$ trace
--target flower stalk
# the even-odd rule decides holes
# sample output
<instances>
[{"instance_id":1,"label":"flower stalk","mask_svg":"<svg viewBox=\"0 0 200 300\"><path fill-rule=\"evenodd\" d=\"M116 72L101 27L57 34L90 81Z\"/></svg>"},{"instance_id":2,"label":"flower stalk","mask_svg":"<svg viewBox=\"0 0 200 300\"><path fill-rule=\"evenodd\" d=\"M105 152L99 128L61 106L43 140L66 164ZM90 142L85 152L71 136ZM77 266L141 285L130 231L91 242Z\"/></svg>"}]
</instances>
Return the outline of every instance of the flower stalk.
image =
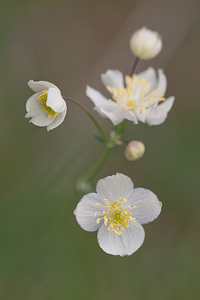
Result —
<instances>
[{"instance_id":1,"label":"flower stalk","mask_svg":"<svg viewBox=\"0 0 200 300\"><path fill-rule=\"evenodd\" d=\"M88 192L92 190L90 182L92 181L92 180L97 174L101 169L107 160L111 153L113 149L114 148L107 148L103 155L100 158L82 177L82 178L77 181L77 186L76 184L77 189L81 192Z\"/></svg>"},{"instance_id":2,"label":"flower stalk","mask_svg":"<svg viewBox=\"0 0 200 300\"><path fill-rule=\"evenodd\" d=\"M131 70L130 75L131 77L135 72L136 68L139 61L139 58L136 57L134 60Z\"/></svg>"},{"instance_id":3,"label":"flower stalk","mask_svg":"<svg viewBox=\"0 0 200 300\"><path fill-rule=\"evenodd\" d=\"M111 136L106 145L106 149L104 153L96 163L78 180L76 185L77 189L81 192L87 192L91 191L91 187L90 183L92 180L98 173L102 168L110 155L115 146L120 144L120 137L122 132L123 132L126 122L126 120L125 119L122 123L115 127L113 132L112 132Z\"/></svg>"},{"instance_id":4,"label":"flower stalk","mask_svg":"<svg viewBox=\"0 0 200 300\"><path fill-rule=\"evenodd\" d=\"M105 142L108 142L108 139L101 127L94 117L91 115L87 109L82 103L75 99L70 97L63 97L63 98L68 100L74 103L80 107L88 116L92 121L98 130L102 138Z\"/></svg>"}]
</instances>

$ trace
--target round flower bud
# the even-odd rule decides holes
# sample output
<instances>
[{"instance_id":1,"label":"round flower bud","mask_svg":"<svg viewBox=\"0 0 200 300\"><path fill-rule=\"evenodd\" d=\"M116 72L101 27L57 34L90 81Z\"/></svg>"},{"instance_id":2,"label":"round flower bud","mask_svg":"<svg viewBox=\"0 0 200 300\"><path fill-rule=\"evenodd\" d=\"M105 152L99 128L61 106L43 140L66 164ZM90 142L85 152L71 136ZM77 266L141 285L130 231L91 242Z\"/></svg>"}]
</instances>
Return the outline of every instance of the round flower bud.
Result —
<instances>
[{"instance_id":1,"label":"round flower bud","mask_svg":"<svg viewBox=\"0 0 200 300\"><path fill-rule=\"evenodd\" d=\"M162 48L162 40L160 36L157 32L151 30L144 27L134 32L130 39L130 47L131 51L137 58L145 60L151 59L157 56L160 52Z\"/></svg>"},{"instance_id":2,"label":"round flower bud","mask_svg":"<svg viewBox=\"0 0 200 300\"><path fill-rule=\"evenodd\" d=\"M136 160L143 156L143 155L145 151L145 147L143 143L139 141L131 141L127 146L125 150L125 156L127 160L132 161Z\"/></svg>"}]
</instances>

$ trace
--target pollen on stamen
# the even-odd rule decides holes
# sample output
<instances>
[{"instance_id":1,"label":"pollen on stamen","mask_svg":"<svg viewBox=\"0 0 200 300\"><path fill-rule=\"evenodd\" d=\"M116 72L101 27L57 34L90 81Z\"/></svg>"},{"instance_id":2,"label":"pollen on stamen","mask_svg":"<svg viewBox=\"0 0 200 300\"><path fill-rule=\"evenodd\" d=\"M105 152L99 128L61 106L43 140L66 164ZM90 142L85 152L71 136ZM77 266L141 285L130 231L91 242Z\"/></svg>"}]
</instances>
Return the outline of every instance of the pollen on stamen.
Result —
<instances>
[{"instance_id":1,"label":"pollen on stamen","mask_svg":"<svg viewBox=\"0 0 200 300\"><path fill-rule=\"evenodd\" d=\"M149 92L151 87L151 83L149 82L144 78L138 78L134 73L132 77L131 77L127 75L125 77L125 82L126 86L124 87L114 88L116 87L107 86L107 89L112 95L113 100L109 99L109 101L117 105L118 106L122 106L124 109L129 110L133 110L133 112L137 108L142 115L143 110L147 109L151 106L158 103L160 101L165 101L164 94L158 94L162 92L159 88L152 90L154 91Z\"/></svg>"},{"instance_id":2,"label":"pollen on stamen","mask_svg":"<svg viewBox=\"0 0 200 300\"><path fill-rule=\"evenodd\" d=\"M115 200L111 203L109 203L108 199L104 199L105 203L105 206L107 210L103 211L102 216L104 225L107 226L108 224L107 230L109 231L111 230L118 235L121 235L124 228L128 228L129 227L129 223L136 219L131 216L131 212L128 211L127 208L131 209L131 205L128 205L126 209L124 205L121 204L128 202L127 199L123 198L120 197L119 199ZM96 221L99 222L101 221Z\"/></svg>"},{"instance_id":3,"label":"pollen on stamen","mask_svg":"<svg viewBox=\"0 0 200 300\"><path fill-rule=\"evenodd\" d=\"M128 202L127 201L127 199L123 198L120 197L120 199L119 197L120 201Z\"/></svg>"},{"instance_id":4,"label":"pollen on stamen","mask_svg":"<svg viewBox=\"0 0 200 300\"><path fill-rule=\"evenodd\" d=\"M111 99L108 100L108 101L114 104L116 104L116 101L115 101Z\"/></svg>"},{"instance_id":5,"label":"pollen on stamen","mask_svg":"<svg viewBox=\"0 0 200 300\"><path fill-rule=\"evenodd\" d=\"M47 100L48 92L47 90L43 90L37 98L39 100L40 104L40 105L42 108L44 112L46 112L49 118L52 117L56 117L58 113L56 112L50 107L46 105Z\"/></svg>"},{"instance_id":6,"label":"pollen on stamen","mask_svg":"<svg viewBox=\"0 0 200 300\"><path fill-rule=\"evenodd\" d=\"M94 215L95 218L98 212L95 212Z\"/></svg>"},{"instance_id":7,"label":"pollen on stamen","mask_svg":"<svg viewBox=\"0 0 200 300\"><path fill-rule=\"evenodd\" d=\"M109 86L107 86L107 90L110 92L112 92L112 88Z\"/></svg>"},{"instance_id":8,"label":"pollen on stamen","mask_svg":"<svg viewBox=\"0 0 200 300\"><path fill-rule=\"evenodd\" d=\"M97 225L98 224L100 223L100 219L99 217L96 221Z\"/></svg>"}]
</instances>

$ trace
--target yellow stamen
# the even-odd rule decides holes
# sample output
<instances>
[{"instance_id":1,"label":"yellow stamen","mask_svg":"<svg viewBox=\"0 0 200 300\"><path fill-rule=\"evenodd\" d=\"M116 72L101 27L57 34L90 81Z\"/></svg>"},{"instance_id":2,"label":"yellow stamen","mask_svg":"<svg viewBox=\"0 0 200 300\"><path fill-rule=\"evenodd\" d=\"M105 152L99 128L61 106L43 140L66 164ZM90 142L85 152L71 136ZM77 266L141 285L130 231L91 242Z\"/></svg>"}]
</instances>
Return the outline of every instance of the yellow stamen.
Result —
<instances>
[{"instance_id":1,"label":"yellow stamen","mask_svg":"<svg viewBox=\"0 0 200 300\"><path fill-rule=\"evenodd\" d=\"M152 91L149 93L151 85L145 78L141 78L139 79L135 74L131 77L127 75L125 77L126 88L117 88L108 86L107 89L112 95L113 99L114 100L108 99L113 103L123 107L128 110L132 110L139 109L140 113L145 109L161 101L165 101L164 95L159 95L160 91L160 89L156 89Z\"/></svg>"},{"instance_id":2,"label":"yellow stamen","mask_svg":"<svg viewBox=\"0 0 200 300\"><path fill-rule=\"evenodd\" d=\"M43 91L42 91L40 95L36 98L38 99L43 110L47 113L49 118L53 116L54 117L59 113L56 113L53 109L46 105L47 100L48 92L49 91L45 90Z\"/></svg>"},{"instance_id":3,"label":"yellow stamen","mask_svg":"<svg viewBox=\"0 0 200 300\"><path fill-rule=\"evenodd\" d=\"M111 203L108 202L108 199L104 199L105 205L105 206L107 210L102 212L102 218L99 218L96 221L97 224L99 224L101 219L103 219L104 224L106 227L109 223L109 225L107 229L108 231L112 230L114 232L118 235L121 235L125 227L127 228L129 227L129 223L136 219L135 218L131 216L131 212L127 211L129 210L122 204L127 202L127 199L123 198L119 198L119 199L115 200ZM131 208L130 204L129 206L128 204L128 208ZM97 206L100 203L96 203Z\"/></svg>"}]
</instances>

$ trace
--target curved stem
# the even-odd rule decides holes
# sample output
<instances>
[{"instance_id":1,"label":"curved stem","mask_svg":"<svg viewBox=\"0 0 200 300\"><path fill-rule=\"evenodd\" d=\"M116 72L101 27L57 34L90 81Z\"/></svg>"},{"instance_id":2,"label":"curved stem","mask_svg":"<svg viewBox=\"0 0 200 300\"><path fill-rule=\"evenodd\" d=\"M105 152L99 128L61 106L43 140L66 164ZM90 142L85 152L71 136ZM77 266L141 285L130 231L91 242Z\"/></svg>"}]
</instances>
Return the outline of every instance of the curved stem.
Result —
<instances>
[{"instance_id":1,"label":"curved stem","mask_svg":"<svg viewBox=\"0 0 200 300\"><path fill-rule=\"evenodd\" d=\"M117 141L122 132L123 131L127 120L125 120L116 126L112 135L109 141L109 143L107 143L107 148L103 155L100 158L96 163L96 164L89 169L89 171L87 171L85 175L82 176L80 180L78 180L77 185L77 189L80 191L85 192L89 192L91 189L90 185L90 181L94 178L101 169L105 163L112 151L117 144Z\"/></svg>"},{"instance_id":2,"label":"curved stem","mask_svg":"<svg viewBox=\"0 0 200 300\"><path fill-rule=\"evenodd\" d=\"M111 150L112 152L113 148L107 148L103 155L100 158L92 168L87 171L85 175L77 182L77 189L84 192L90 190L90 182L101 169L111 153Z\"/></svg>"},{"instance_id":3,"label":"curved stem","mask_svg":"<svg viewBox=\"0 0 200 300\"><path fill-rule=\"evenodd\" d=\"M89 112L85 106L77 100L73 98L67 97L63 97L63 98L68 100L74 103L80 107L89 117L97 128L101 136L105 142L108 142L108 138L107 137L103 131L99 124L95 119Z\"/></svg>"}]
</instances>

